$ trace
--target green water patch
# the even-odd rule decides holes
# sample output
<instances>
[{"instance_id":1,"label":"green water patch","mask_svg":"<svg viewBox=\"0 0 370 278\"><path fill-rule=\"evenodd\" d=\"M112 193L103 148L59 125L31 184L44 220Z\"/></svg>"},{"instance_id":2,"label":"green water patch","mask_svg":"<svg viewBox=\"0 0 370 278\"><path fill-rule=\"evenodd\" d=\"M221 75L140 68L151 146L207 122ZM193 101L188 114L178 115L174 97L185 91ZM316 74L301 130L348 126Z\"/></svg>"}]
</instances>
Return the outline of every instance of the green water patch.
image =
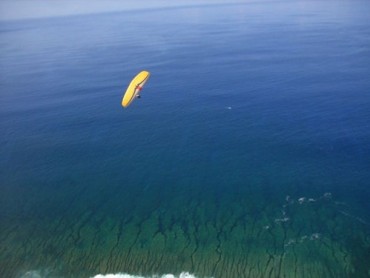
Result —
<instances>
[{"instance_id":1,"label":"green water patch","mask_svg":"<svg viewBox=\"0 0 370 278\"><path fill-rule=\"evenodd\" d=\"M96 190L74 189L71 185L71 191L50 196L48 203L57 206L61 198L75 196L69 203L64 213L31 209L21 219L8 219L0 234L0 271L2 277L18 277L32 269L44 269L49 277L86 277L101 273L113 273L122 272L146 275L187 271L203 277L367 277L369 270L367 260L370 246L369 225L362 219L354 215L349 205L340 202L330 193L313 196L288 196L277 192L273 197L266 194L266 187L257 187L253 189L225 190L218 188L175 187L169 188L152 186L148 187L117 189L113 185L110 189L116 194L108 194L108 189ZM32 208L38 202L36 198L27 203L27 208Z\"/></svg>"}]
</instances>

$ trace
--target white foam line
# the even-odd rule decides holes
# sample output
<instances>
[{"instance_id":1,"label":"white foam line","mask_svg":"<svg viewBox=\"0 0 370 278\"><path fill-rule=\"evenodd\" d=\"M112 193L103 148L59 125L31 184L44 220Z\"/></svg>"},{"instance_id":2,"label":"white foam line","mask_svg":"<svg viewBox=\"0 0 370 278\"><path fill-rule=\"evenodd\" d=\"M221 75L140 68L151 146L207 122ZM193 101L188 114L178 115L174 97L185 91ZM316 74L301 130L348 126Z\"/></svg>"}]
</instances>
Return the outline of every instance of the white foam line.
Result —
<instances>
[{"instance_id":1,"label":"white foam line","mask_svg":"<svg viewBox=\"0 0 370 278\"><path fill-rule=\"evenodd\" d=\"M90 278L195 278L197 277L187 272L182 272L177 276L173 274L154 275L150 276L143 276L133 275L125 273L107 274L99 274L92 277Z\"/></svg>"},{"instance_id":2,"label":"white foam line","mask_svg":"<svg viewBox=\"0 0 370 278\"><path fill-rule=\"evenodd\" d=\"M126 273L104 274L98 274L94 276L90 277L91 278L198 278L194 275L187 272L183 272L178 275L170 274L163 274L147 276L135 275L130 274ZM47 270L31 270L26 272L20 277L23 278L38 278L49 277L48 275L49 271ZM213 277L207 277L210 278L215 278Z\"/></svg>"},{"instance_id":3,"label":"white foam line","mask_svg":"<svg viewBox=\"0 0 370 278\"><path fill-rule=\"evenodd\" d=\"M369 223L368 223L364 220L359 217L352 215L350 213L340 210L339 211L340 213L348 217L358 221L359 222L366 225L369 225Z\"/></svg>"}]
</instances>

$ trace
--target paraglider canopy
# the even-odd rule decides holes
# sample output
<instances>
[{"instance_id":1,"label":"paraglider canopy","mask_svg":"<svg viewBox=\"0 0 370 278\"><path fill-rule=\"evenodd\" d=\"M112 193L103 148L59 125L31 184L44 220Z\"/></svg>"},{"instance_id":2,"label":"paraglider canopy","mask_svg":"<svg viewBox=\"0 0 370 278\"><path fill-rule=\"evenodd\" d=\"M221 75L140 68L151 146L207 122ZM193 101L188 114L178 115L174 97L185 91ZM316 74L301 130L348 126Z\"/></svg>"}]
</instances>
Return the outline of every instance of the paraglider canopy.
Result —
<instances>
[{"instance_id":1,"label":"paraglider canopy","mask_svg":"<svg viewBox=\"0 0 370 278\"><path fill-rule=\"evenodd\" d=\"M144 85L147 81L149 79L150 73L147 71L142 71L136 75L132 80L129 85L124 95L121 103L124 108L128 107L132 102L135 98L139 98L140 97L140 93Z\"/></svg>"}]
</instances>

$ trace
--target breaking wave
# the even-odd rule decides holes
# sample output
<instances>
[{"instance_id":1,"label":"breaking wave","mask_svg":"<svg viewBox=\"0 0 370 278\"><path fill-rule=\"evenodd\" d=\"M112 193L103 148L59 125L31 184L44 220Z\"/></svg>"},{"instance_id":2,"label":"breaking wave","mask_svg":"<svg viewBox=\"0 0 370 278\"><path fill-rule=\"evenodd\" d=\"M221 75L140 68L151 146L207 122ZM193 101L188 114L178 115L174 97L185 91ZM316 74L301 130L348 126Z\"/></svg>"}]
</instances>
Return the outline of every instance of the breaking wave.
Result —
<instances>
[{"instance_id":1,"label":"breaking wave","mask_svg":"<svg viewBox=\"0 0 370 278\"><path fill-rule=\"evenodd\" d=\"M200 278L188 272L183 272L178 275L171 274L153 275L148 276L134 275L129 274L125 273L107 274L98 274L94 276L90 277L91 278ZM21 276L21 278L40 278L49 277L50 271L50 270L45 269L47 270L32 270L28 271Z\"/></svg>"},{"instance_id":2,"label":"breaking wave","mask_svg":"<svg viewBox=\"0 0 370 278\"><path fill-rule=\"evenodd\" d=\"M108 274L102 275L104 274L99 274L92 277L93 278L197 278L197 277L187 272L183 272L178 275L171 274L155 275L149 276L131 275L126 273Z\"/></svg>"}]
</instances>

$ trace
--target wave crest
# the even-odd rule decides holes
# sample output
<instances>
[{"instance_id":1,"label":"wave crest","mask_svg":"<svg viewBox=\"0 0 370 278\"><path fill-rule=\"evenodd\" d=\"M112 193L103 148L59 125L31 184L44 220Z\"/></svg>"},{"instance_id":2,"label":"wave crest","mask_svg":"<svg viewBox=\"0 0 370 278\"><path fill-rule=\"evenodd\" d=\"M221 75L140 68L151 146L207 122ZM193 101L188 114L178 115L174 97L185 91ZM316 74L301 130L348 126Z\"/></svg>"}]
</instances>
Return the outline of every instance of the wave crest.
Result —
<instances>
[{"instance_id":1,"label":"wave crest","mask_svg":"<svg viewBox=\"0 0 370 278\"><path fill-rule=\"evenodd\" d=\"M143 276L133 275L125 273L109 274L99 274L92 277L90 278L198 278L192 274L191 274L188 272L182 272L177 276L173 274L154 275L150 276Z\"/></svg>"}]
</instances>

